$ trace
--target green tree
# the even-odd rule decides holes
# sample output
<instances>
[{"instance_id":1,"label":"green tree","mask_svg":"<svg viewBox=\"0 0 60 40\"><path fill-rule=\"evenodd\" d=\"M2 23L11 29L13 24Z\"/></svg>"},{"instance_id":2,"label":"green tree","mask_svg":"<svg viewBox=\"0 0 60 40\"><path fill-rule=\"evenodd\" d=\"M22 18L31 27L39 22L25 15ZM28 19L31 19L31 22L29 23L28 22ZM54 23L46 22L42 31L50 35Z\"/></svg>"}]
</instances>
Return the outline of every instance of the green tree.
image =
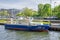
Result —
<instances>
[{"instance_id":1,"label":"green tree","mask_svg":"<svg viewBox=\"0 0 60 40\"><path fill-rule=\"evenodd\" d=\"M46 17L53 16L51 15L52 13L51 5L50 4L46 4L42 5L44 4L39 4L38 7L38 15L42 17Z\"/></svg>"},{"instance_id":2,"label":"green tree","mask_svg":"<svg viewBox=\"0 0 60 40\"><path fill-rule=\"evenodd\" d=\"M17 14L17 16L22 16L29 17L33 17L37 15L37 11L31 10L33 9L24 8L22 11Z\"/></svg>"},{"instance_id":3,"label":"green tree","mask_svg":"<svg viewBox=\"0 0 60 40\"><path fill-rule=\"evenodd\" d=\"M16 14L16 16L25 16L22 12L18 12L20 13Z\"/></svg>"},{"instance_id":4,"label":"green tree","mask_svg":"<svg viewBox=\"0 0 60 40\"><path fill-rule=\"evenodd\" d=\"M2 11L0 11L0 14L1 18L4 17L9 16L9 15L8 11L4 10Z\"/></svg>"},{"instance_id":5,"label":"green tree","mask_svg":"<svg viewBox=\"0 0 60 40\"><path fill-rule=\"evenodd\" d=\"M24 15L29 17L33 15L32 11L33 13L32 9L24 8L22 12Z\"/></svg>"},{"instance_id":6,"label":"green tree","mask_svg":"<svg viewBox=\"0 0 60 40\"><path fill-rule=\"evenodd\" d=\"M52 13L51 5L49 4L45 4L43 10L43 16L46 17L53 16L51 15Z\"/></svg>"},{"instance_id":7,"label":"green tree","mask_svg":"<svg viewBox=\"0 0 60 40\"><path fill-rule=\"evenodd\" d=\"M55 7L53 11L54 11L54 15L58 17L59 19L60 17L60 5L59 5Z\"/></svg>"},{"instance_id":8,"label":"green tree","mask_svg":"<svg viewBox=\"0 0 60 40\"><path fill-rule=\"evenodd\" d=\"M44 5L42 4L38 4L38 16L42 17L43 15L43 11Z\"/></svg>"},{"instance_id":9,"label":"green tree","mask_svg":"<svg viewBox=\"0 0 60 40\"><path fill-rule=\"evenodd\" d=\"M38 12L37 11L33 11L32 13L32 17L37 17L38 16Z\"/></svg>"},{"instance_id":10,"label":"green tree","mask_svg":"<svg viewBox=\"0 0 60 40\"><path fill-rule=\"evenodd\" d=\"M58 12L56 16L59 18L60 18L60 11L59 14Z\"/></svg>"}]
</instances>

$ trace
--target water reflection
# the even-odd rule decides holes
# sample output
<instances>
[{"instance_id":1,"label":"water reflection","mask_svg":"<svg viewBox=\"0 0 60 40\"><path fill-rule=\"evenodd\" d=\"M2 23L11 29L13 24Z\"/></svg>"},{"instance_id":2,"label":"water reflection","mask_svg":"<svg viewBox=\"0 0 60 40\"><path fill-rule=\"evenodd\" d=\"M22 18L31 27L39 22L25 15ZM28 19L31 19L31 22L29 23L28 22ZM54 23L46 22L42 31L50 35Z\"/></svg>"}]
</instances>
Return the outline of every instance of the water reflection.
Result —
<instances>
[{"instance_id":1,"label":"water reflection","mask_svg":"<svg viewBox=\"0 0 60 40\"><path fill-rule=\"evenodd\" d=\"M56 32L52 31L50 33L50 30L47 34L47 32L33 32L21 31L12 30L8 30L4 29L4 26L0 26L0 40L60 40L60 32Z\"/></svg>"},{"instance_id":2,"label":"water reflection","mask_svg":"<svg viewBox=\"0 0 60 40\"><path fill-rule=\"evenodd\" d=\"M16 33L18 36L17 35L18 39L20 38L18 37L23 38L19 40L39 40L40 40L48 35L48 33L44 32L32 32L20 31L21 32L16 32Z\"/></svg>"},{"instance_id":3,"label":"water reflection","mask_svg":"<svg viewBox=\"0 0 60 40\"><path fill-rule=\"evenodd\" d=\"M50 32L49 35L50 40L59 40L60 36L60 32Z\"/></svg>"}]
</instances>

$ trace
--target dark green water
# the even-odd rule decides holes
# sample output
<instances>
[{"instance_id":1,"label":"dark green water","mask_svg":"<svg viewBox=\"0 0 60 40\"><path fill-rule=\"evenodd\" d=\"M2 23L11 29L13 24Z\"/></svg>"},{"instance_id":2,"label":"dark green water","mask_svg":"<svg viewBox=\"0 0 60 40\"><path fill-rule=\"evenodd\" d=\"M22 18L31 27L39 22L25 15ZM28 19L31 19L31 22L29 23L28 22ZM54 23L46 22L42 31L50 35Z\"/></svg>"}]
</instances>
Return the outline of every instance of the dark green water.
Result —
<instances>
[{"instance_id":1,"label":"dark green water","mask_svg":"<svg viewBox=\"0 0 60 40\"><path fill-rule=\"evenodd\" d=\"M33 32L21 31L9 30L4 29L4 28L5 27L0 25L0 40L60 40L60 32L49 31L48 33L46 32Z\"/></svg>"}]
</instances>

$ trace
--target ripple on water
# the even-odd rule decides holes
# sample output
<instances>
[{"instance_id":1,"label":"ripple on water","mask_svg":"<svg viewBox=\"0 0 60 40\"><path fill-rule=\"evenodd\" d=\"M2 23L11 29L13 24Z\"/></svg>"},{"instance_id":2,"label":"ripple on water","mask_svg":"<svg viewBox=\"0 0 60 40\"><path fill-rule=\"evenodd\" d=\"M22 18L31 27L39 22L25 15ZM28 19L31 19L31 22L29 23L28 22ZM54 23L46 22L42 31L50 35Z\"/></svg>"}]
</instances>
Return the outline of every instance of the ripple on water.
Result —
<instances>
[{"instance_id":1,"label":"ripple on water","mask_svg":"<svg viewBox=\"0 0 60 40\"><path fill-rule=\"evenodd\" d=\"M60 32L49 31L48 33L46 32L33 32L21 31L10 30L6 30L5 31L4 26L0 26L0 40L60 40Z\"/></svg>"}]
</instances>

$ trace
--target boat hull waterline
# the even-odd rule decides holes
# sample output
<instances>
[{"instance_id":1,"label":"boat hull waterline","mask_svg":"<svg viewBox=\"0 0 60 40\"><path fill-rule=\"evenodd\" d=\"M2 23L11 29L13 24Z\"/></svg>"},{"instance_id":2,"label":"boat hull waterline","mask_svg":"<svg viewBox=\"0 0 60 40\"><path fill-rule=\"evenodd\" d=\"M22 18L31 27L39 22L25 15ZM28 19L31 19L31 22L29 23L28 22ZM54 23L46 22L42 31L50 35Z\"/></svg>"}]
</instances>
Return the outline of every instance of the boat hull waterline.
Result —
<instances>
[{"instance_id":1,"label":"boat hull waterline","mask_svg":"<svg viewBox=\"0 0 60 40\"><path fill-rule=\"evenodd\" d=\"M48 25L38 25L34 26L30 25L21 25L9 24L5 24L5 29L12 29L17 30L28 31L48 31L48 30L50 26Z\"/></svg>"}]
</instances>

